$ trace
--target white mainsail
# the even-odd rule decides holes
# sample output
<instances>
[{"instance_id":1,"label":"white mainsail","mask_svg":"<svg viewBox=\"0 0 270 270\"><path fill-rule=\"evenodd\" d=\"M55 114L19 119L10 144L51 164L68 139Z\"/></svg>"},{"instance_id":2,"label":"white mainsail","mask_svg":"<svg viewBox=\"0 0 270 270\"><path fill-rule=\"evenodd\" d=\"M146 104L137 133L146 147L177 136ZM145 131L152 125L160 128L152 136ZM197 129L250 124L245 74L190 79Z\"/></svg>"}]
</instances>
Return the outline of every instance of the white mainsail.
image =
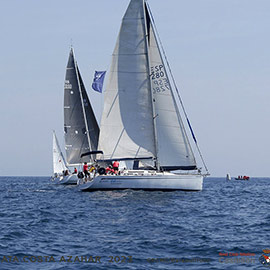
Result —
<instances>
[{"instance_id":1,"label":"white mainsail","mask_svg":"<svg viewBox=\"0 0 270 270\"><path fill-rule=\"evenodd\" d=\"M105 159L136 158L156 157L155 143L153 139L154 133L154 129L151 97L149 75L148 59L145 38L145 30L144 9L142 5L142 1L131 1L128 10L124 16L115 49L113 53L110 71L104 99L104 108L100 128L99 149L103 150Z\"/></svg>"},{"instance_id":2,"label":"white mainsail","mask_svg":"<svg viewBox=\"0 0 270 270\"><path fill-rule=\"evenodd\" d=\"M61 150L56 136L55 131L53 131L53 170L54 174L62 174L63 172L64 171L68 169L66 165L66 162L64 158L63 154Z\"/></svg>"},{"instance_id":3,"label":"white mainsail","mask_svg":"<svg viewBox=\"0 0 270 270\"><path fill-rule=\"evenodd\" d=\"M123 18L120 31L112 58L111 67L105 93L104 108L101 123L101 130L99 142L99 149L103 150L105 159L136 159L151 157L157 160L157 167L165 170L188 169L195 169L196 165L195 158L188 140L172 90L159 48L152 23L144 0L131 0L127 10Z\"/></svg>"}]
</instances>

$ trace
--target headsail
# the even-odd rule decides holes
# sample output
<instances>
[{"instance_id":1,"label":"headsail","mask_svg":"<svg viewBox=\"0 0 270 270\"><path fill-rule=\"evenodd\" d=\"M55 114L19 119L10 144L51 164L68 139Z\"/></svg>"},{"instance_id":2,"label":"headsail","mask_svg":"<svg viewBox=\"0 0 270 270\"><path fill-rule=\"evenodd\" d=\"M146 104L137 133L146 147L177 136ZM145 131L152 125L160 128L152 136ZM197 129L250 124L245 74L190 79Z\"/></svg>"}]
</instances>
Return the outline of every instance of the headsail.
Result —
<instances>
[{"instance_id":1,"label":"headsail","mask_svg":"<svg viewBox=\"0 0 270 270\"><path fill-rule=\"evenodd\" d=\"M62 152L59 145L55 132L53 130L53 172L57 174L61 174L63 171L67 170L67 166Z\"/></svg>"},{"instance_id":2,"label":"headsail","mask_svg":"<svg viewBox=\"0 0 270 270\"><path fill-rule=\"evenodd\" d=\"M89 161L89 157L81 158L81 155L86 152L97 150L99 132L99 128L92 108L87 94L75 59L73 47L70 52L69 59L67 65L64 92L64 125L67 161L69 165L81 163L85 161Z\"/></svg>"}]
</instances>

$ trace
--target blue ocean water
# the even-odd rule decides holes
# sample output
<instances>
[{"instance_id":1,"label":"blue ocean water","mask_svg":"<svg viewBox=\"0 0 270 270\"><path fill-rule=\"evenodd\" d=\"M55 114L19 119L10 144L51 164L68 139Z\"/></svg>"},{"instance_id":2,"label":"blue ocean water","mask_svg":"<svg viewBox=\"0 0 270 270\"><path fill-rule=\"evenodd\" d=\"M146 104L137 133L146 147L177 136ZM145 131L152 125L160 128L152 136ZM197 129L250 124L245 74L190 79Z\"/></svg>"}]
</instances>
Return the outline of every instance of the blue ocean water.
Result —
<instances>
[{"instance_id":1,"label":"blue ocean water","mask_svg":"<svg viewBox=\"0 0 270 270\"><path fill-rule=\"evenodd\" d=\"M267 269L259 260L265 249L270 248L269 178L253 178L249 181L227 181L223 178L206 178L202 192L171 192L117 191L82 193L74 186L63 186L53 184L48 177L0 177L0 231L0 269L191 269Z\"/></svg>"}]
</instances>

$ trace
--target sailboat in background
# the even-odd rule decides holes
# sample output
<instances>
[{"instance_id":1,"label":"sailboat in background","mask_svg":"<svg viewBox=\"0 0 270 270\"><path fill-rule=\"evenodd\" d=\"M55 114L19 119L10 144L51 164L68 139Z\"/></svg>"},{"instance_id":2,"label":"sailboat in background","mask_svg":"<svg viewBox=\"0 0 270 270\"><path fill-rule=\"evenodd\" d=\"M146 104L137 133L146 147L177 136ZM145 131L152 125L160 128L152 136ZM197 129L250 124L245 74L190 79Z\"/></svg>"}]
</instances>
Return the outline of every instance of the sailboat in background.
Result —
<instances>
[{"instance_id":1,"label":"sailboat in background","mask_svg":"<svg viewBox=\"0 0 270 270\"><path fill-rule=\"evenodd\" d=\"M62 179L65 171L69 169L68 168L63 154L60 147L58 140L56 136L55 131L53 131L53 170L54 174L52 178L52 180L57 179Z\"/></svg>"},{"instance_id":2,"label":"sailboat in background","mask_svg":"<svg viewBox=\"0 0 270 270\"><path fill-rule=\"evenodd\" d=\"M97 150L99 134L99 127L91 105L75 58L74 49L71 48L67 65L64 89L64 123L65 145L67 165L69 173L60 179L59 183L64 184L77 184L78 178L78 173L70 174L70 168L76 168L82 166L82 162L93 162L95 155L89 156L81 157L84 153Z\"/></svg>"},{"instance_id":3,"label":"sailboat in background","mask_svg":"<svg viewBox=\"0 0 270 270\"><path fill-rule=\"evenodd\" d=\"M126 162L125 168L121 170L120 175L104 175L104 169L95 174L91 181L84 183L82 180L79 189L83 191L121 189L166 190L177 190L198 191L202 190L204 176L198 167L181 118L176 99L176 90L182 104L177 88L174 92L170 79L174 80L171 74L167 74L170 70L168 62L164 61L166 55L162 55L162 48L149 7L144 0L131 0L123 19L116 45L113 53L110 71L104 99L104 108L102 116L98 149L102 150L104 154L101 162L110 162L114 160ZM189 121L184 110L196 146L197 143ZM127 163L132 164L129 169ZM177 169L178 173L171 173Z\"/></svg>"}]
</instances>

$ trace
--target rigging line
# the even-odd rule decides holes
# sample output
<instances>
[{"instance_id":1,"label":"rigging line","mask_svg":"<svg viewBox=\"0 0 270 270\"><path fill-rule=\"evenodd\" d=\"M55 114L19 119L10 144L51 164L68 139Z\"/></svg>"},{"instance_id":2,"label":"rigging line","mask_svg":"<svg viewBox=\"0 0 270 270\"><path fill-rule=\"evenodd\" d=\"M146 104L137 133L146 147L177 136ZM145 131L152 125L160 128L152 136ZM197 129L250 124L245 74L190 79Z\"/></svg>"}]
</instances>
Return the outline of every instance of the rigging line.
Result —
<instances>
[{"instance_id":1,"label":"rigging line","mask_svg":"<svg viewBox=\"0 0 270 270\"><path fill-rule=\"evenodd\" d=\"M151 20L153 23L154 28L158 38L161 48L163 54L170 74L173 81L173 84L176 90L177 94L179 100L184 113L186 119L190 130L194 141L199 154L204 166L207 173L208 175L209 173L209 172L203 157L198 144L194 133L187 115L183 102L180 96L179 91L177 86L168 61L163 45L160 38L159 33L156 26L155 21L148 3L146 0L146 2L149 13L151 17Z\"/></svg>"}]
</instances>

